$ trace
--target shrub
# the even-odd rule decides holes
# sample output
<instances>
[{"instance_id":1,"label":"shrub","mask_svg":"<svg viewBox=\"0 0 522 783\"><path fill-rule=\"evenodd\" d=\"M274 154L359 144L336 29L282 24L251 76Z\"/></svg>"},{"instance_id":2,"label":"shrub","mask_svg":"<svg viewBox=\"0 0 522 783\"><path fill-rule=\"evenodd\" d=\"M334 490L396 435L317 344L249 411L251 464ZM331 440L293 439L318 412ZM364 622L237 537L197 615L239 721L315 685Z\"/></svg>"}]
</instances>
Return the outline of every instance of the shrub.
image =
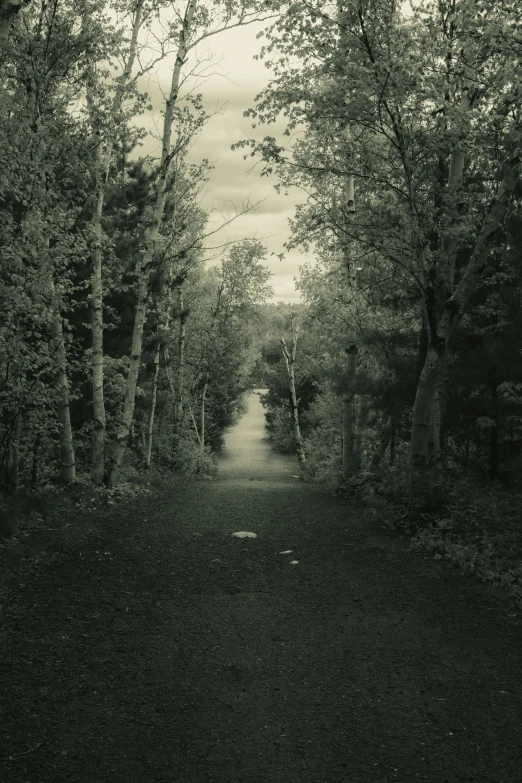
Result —
<instances>
[{"instance_id":1,"label":"shrub","mask_svg":"<svg viewBox=\"0 0 522 783\"><path fill-rule=\"evenodd\" d=\"M172 462L172 467L186 474L210 476L215 475L217 468L215 461L212 455L210 446L206 446L202 454L199 444L189 436L180 439Z\"/></svg>"}]
</instances>

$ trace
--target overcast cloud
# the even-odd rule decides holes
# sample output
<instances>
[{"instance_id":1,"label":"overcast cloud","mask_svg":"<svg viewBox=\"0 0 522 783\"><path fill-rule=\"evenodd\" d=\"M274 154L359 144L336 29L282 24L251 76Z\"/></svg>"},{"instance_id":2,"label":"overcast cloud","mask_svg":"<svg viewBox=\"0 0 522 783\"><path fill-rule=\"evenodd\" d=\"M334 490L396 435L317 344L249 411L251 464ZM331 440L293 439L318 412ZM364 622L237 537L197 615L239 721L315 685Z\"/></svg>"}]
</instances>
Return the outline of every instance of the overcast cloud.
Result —
<instances>
[{"instance_id":1,"label":"overcast cloud","mask_svg":"<svg viewBox=\"0 0 522 783\"><path fill-rule=\"evenodd\" d=\"M268 265L273 274L274 301L299 301L299 295L295 288L294 279L304 258L299 252L294 251L288 254L282 262L269 254L284 252L283 244L289 237L288 218L292 216L297 202L305 200L303 194L295 190L287 196L279 195L274 189L275 178L261 178L259 165L250 172L257 159L243 160L244 151L229 149L235 141L253 136L277 135L285 125L264 127L252 130L250 119L243 117L243 112L254 104L255 97L268 82L270 75L263 62L254 60L252 56L260 51L263 40L255 38L262 25L252 25L215 36L197 53L207 58L213 53L214 65L206 66L211 74L201 85L198 91L203 92L206 110L211 111L226 103L223 113L212 118L190 150L190 160L194 162L207 158L217 162L202 204L206 210L215 210L214 221L220 221L219 214L233 212L232 203L237 209L247 200L253 202L264 201L257 209L241 217L216 237L215 243L254 236L264 241L268 249ZM164 100L162 92L168 91L171 76L170 63L164 63L155 76L142 85L151 97L153 112L139 120L153 135L146 140L142 149L143 154L158 154Z\"/></svg>"}]
</instances>

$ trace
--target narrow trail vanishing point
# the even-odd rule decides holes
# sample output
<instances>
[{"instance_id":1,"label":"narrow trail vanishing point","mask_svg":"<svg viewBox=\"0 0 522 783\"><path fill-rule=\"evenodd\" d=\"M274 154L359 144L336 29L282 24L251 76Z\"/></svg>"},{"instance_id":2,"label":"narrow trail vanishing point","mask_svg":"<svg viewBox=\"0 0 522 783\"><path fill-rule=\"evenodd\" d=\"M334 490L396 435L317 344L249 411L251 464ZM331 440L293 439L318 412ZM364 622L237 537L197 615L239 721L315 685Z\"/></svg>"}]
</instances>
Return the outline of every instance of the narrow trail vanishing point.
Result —
<instances>
[{"instance_id":1,"label":"narrow trail vanishing point","mask_svg":"<svg viewBox=\"0 0 522 783\"><path fill-rule=\"evenodd\" d=\"M522 636L520 618L490 595L487 588L434 561L410 552L404 542L389 537L375 524L371 530L353 501L330 496L322 489L295 480L296 461L274 454L264 440L264 413L258 395L251 393L248 412L228 434L217 478L209 481L173 477L167 488L117 510L83 542L6 579L1 633L0 780L9 783L377 783L424 781L431 783L520 783L522 764ZM238 531L254 532L257 538L234 538Z\"/></svg>"}]
</instances>

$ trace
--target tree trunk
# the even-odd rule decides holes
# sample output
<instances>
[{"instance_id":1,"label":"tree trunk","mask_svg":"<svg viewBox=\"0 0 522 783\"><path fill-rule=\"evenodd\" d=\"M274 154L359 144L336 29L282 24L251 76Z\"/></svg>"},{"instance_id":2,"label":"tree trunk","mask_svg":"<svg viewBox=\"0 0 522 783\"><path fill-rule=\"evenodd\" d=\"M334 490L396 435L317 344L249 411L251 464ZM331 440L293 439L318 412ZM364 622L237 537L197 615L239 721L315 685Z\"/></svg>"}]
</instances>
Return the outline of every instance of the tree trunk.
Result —
<instances>
[{"instance_id":1,"label":"tree trunk","mask_svg":"<svg viewBox=\"0 0 522 783\"><path fill-rule=\"evenodd\" d=\"M18 493L20 481L20 443L22 416L20 408L18 408L15 422L11 444L11 467L9 473L9 489L11 494L15 495Z\"/></svg>"},{"instance_id":2,"label":"tree trunk","mask_svg":"<svg viewBox=\"0 0 522 783\"><path fill-rule=\"evenodd\" d=\"M154 370L151 405L148 422L144 462L147 469L150 468L152 445L154 421L157 396L158 379L159 375L160 362L161 340L156 347L154 357Z\"/></svg>"},{"instance_id":3,"label":"tree trunk","mask_svg":"<svg viewBox=\"0 0 522 783\"><path fill-rule=\"evenodd\" d=\"M201 459L203 460L205 452L205 417L206 397L208 386L208 380L206 380L203 389L202 394L201 407L200 430L200 439Z\"/></svg>"},{"instance_id":4,"label":"tree trunk","mask_svg":"<svg viewBox=\"0 0 522 783\"><path fill-rule=\"evenodd\" d=\"M394 413L392 414L391 423L390 450L389 457L389 462L390 466L393 466L395 462L396 448L397 425L396 418L396 414Z\"/></svg>"},{"instance_id":5,"label":"tree trunk","mask_svg":"<svg viewBox=\"0 0 522 783\"><path fill-rule=\"evenodd\" d=\"M473 251L454 291L445 301L438 323L434 312L430 330L430 345L422 372L418 384L412 420L410 459L410 506L423 510L431 508L431 482L432 460L428 448L432 419L432 406L435 393L438 386L445 356L452 334L464 314L466 307L478 284L487 265L492 239L506 216L520 172L520 161L517 153L506 168L496 196L482 224Z\"/></svg>"},{"instance_id":6,"label":"tree trunk","mask_svg":"<svg viewBox=\"0 0 522 783\"><path fill-rule=\"evenodd\" d=\"M104 399L104 364L103 341L104 332L103 313L102 252L102 219L104 196L104 182L102 178L100 158L100 148L98 144L97 152L95 202L92 219L92 227L95 239L92 250L91 303L92 356L91 361L92 383L93 421L93 431L91 477L93 482L98 485L103 482L105 470L105 443L106 417Z\"/></svg>"},{"instance_id":7,"label":"tree trunk","mask_svg":"<svg viewBox=\"0 0 522 783\"><path fill-rule=\"evenodd\" d=\"M431 469L431 499L432 505L435 509L439 509L442 501L441 495L442 485L442 460L441 437L441 415L440 396L438 387L436 387L433 398L432 405L431 422L432 430Z\"/></svg>"},{"instance_id":8,"label":"tree trunk","mask_svg":"<svg viewBox=\"0 0 522 783\"><path fill-rule=\"evenodd\" d=\"M410 505L422 511L428 510L431 506L431 489L432 451L429 446L433 436L433 426L432 411L434 395L436 391L441 358L435 349L430 347L419 381L413 410L411 440L410 465L411 470L410 479Z\"/></svg>"},{"instance_id":9,"label":"tree trunk","mask_svg":"<svg viewBox=\"0 0 522 783\"><path fill-rule=\"evenodd\" d=\"M75 480L76 476L75 467L75 454L70 413L69 385L67 373L67 359L63 329L63 322L60 309L60 303L53 277L53 269L49 259L49 239L45 238L43 245L43 255L49 264L47 281L51 312L50 332L51 336L51 354L54 360L54 384L57 395L57 417L59 425L60 465L59 476L64 483L69 483Z\"/></svg>"},{"instance_id":10,"label":"tree trunk","mask_svg":"<svg viewBox=\"0 0 522 783\"><path fill-rule=\"evenodd\" d=\"M57 416L60 427L59 433L60 451L60 477L63 482L70 483L76 479L75 466L75 455L70 413L69 387L67 373L67 361L63 330L63 325L59 302L56 295L55 287L51 271L49 280L51 291L53 312L51 323L51 347L54 358L55 368L54 383L57 394Z\"/></svg>"},{"instance_id":11,"label":"tree trunk","mask_svg":"<svg viewBox=\"0 0 522 783\"><path fill-rule=\"evenodd\" d=\"M342 457L343 479L349 479L354 475L357 469L355 450L355 431L354 386L356 377L357 363L357 347L355 343L351 343L345 350L347 358L347 368L346 387L343 394L343 421L342 425L343 437L343 448Z\"/></svg>"},{"instance_id":12,"label":"tree trunk","mask_svg":"<svg viewBox=\"0 0 522 783\"><path fill-rule=\"evenodd\" d=\"M297 456L301 470L303 470L306 462L299 422L298 403L295 385L295 362L298 334L298 330L292 318L292 340L290 352L288 351L284 336L280 340L282 350L282 354L286 365L289 385L290 405L291 420Z\"/></svg>"},{"instance_id":13,"label":"tree trunk","mask_svg":"<svg viewBox=\"0 0 522 783\"><path fill-rule=\"evenodd\" d=\"M94 201L91 224L93 234L91 286L92 338L92 357L91 361L93 406L93 432L91 478L95 484L100 484L104 481L105 467L105 446L106 416L104 400L104 365L103 342L104 331L103 314L103 296L102 221L106 184L109 174L117 124L117 117L121 109L126 87L130 78L136 56L138 35L142 22L143 0L138 0L134 13L132 33L127 59L116 89L111 109L109 137L106 141L105 153L102 148L103 141L99 135L95 156L95 184ZM93 101L89 99L89 106L95 123Z\"/></svg>"},{"instance_id":14,"label":"tree trunk","mask_svg":"<svg viewBox=\"0 0 522 783\"><path fill-rule=\"evenodd\" d=\"M170 92L166 104L163 128L161 164L156 191L156 196L153 216L145 237L145 249L138 269L138 295L132 341L129 370L127 378L123 410L114 446L110 483L113 487L118 483L123 459L125 453L134 412L136 389L142 350L143 332L147 311L149 275L154 256L165 205L168 173L171 160L171 140L174 111L179 91L181 70L187 51L187 40L196 6L195 0L189 0L180 36L180 41L172 78Z\"/></svg>"},{"instance_id":15,"label":"tree trunk","mask_svg":"<svg viewBox=\"0 0 522 783\"><path fill-rule=\"evenodd\" d=\"M15 17L24 5L28 5L31 0L0 0L0 50L6 47L9 37L11 27Z\"/></svg>"},{"instance_id":16,"label":"tree trunk","mask_svg":"<svg viewBox=\"0 0 522 783\"><path fill-rule=\"evenodd\" d=\"M368 400L366 395L360 395L358 402L358 407L356 417L356 424L354 442L354 462L356 470L360 471L362 467L362 455L363 433L364 427L366 426L368 413Z\"/></svg>"},{"instance_id":17,"label":"tree trunk","mask_svg":"<svg viewBox=\"0 0 522 783\"><path fill-rule=\"evenodd\" d=\"M98 485L103 483L105 471L105 443L106 417L104 399L104 363L103 340L104 335L103 312L102 256L101 239L101 222L104 194L101 188L96 196L95 213L93 217L93 229L96 237L93 249L91 286L92 302L91 306L92 318L91 324L92 334L92 356L91 361L92 383L93 421L93 430L91 476L93 482Z\"/></svg>"},{"instance_id":18,"label":"tree trunk","mask_svg":"<svg viewBox=\"0 0 522 783\"><path fill-rule=\"evenodd\" d=\"M372 469L377 469L384 461L388 447L390 444L392 433L392 418L390 417L385 423L381 430L379 446L375 450L371 462Z\"/></svg>"},{"instance_id":19,"label":"tree trunk","mask_svg":"<svg viewBox=\"0 0 522 783\"><path fill-rule=\"evenodd\" d=\"M425 315L423 310L421 329L419 339L417 358L417 379L420 377L426 360L427 353L429 346L429 337L428 328Z\"/></svg>"},{"instance_id":20,"label":"tree trunk","mask_svg":"<svg viewBox=\"0 0 522 783\"><path fill-rule=\"evenodd\" d=\"M191 407L189 405L189 409L192 422L196 436L198 444L201 448L201 440L196 420L193 412Z\"/></svg>"},{"instance_id":21,"label":"tree trunk","mask_svg":"<svg viewBox=\"0 0 522 783\"><path fill-rule=\"evenodd\" d=\"M38 479L38 466L39 452L41 441L41 434L42 433L38 432L35 437L33 445L32 457L31 474L31 485L36 486Z\"/></svg>"},{"instance_id":22,"label":"tree trunk","mask_svg":"<svg viewBox=\"0 0 522 783\"><path fill-rule=\"evenodd\" d=\"M184 412L184 379L185 357L186 317L183 311L183 291L180 285L178 289L178 303L180 314L180 329L178 339L178 366L176 390L175 415L175 427L176 437L179 438L182 432Z\"/></svg>"},{"instance_id":23,"label":"tree trunk","mask_svg":"<svg viewBox=\"0 0 522 783\"><path fill-rule=\"evenodd\" d=\"M345 351L347 359L347 369L346 386L342 398L343 417L342 422L342 473L345 480L351 478L357 470L360 457L357 453L356 436L355 387L358 351L355 336L351 334ZM355 210L354 175L349 175L345 178L344 187L344 195L345 219L349 230ZM352 292L357 296L358 284L358 270L353 269L353 260L351 256L348 234L343 241L343 259L349 275Z\"/></svg>"},{"instance_id":24,"label":"tree trunk","mask_svg":"<svg viewBox=\"0 0 522 783\"><path fill-rule=\"evenodd\" d=\"M498 404L497 381L494 369L490 383L491 407L491 418L494 423L490 427L489 465L489 470L490 480L493 481L498 478L498 466L499 462L498 447Z\"/></svg>"}]
</instances>

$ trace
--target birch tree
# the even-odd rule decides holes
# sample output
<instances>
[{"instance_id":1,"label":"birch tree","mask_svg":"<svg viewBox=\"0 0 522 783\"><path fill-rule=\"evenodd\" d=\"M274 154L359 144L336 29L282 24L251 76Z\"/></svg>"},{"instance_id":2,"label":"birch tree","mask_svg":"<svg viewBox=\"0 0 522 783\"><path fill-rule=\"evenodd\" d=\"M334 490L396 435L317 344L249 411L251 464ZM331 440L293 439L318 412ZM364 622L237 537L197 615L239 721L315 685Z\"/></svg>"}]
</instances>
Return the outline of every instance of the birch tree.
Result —
<instances>
[{"instance_id":1,"label":"birch tree","mask_svg":"<svg viewBox=\"0 0 522 783\"><path fill-rule=\"evenodd\" d=\"M172 72L170 87L166 101L163 125L161 157L155 191L155 201L151 221L145 235L144 250L138 266L137 302L125 396L121 418L113 450L110 481L114 486L118 481L134 412L135 398L142 348L143 334L149 292L148 285L166 200L170 165L176 150L176 145L172 138L175 110L179 97L183 66L190 50L203 40L214 34L266 17L266 13L259 10L264 6L249 2L239 5L230 2L216 2L213 7L214 14L210 14L204 6L198 9L197 0L188 0L180 23L177 54Z\"/></svg>"},{"instance_id":2,"label":"birch tree","mask_svg":"<svg viewBox=\"0 0 522 783\"><path fill-rule=\"evenodd\" d=\"M299 421L299 412L298 408L299 402L296 395L295 372L295 365L299 327L295 322L293 317L291 317L291 337L290 350L288 350L284 335L280 339L281 349L287 372L290 409L295 446L301 471L303 471L306 461Z\"/></svg>"},{"instance_id":3,"label":"birch tree","mask_svg":"<svg viewBox=\"0 0 522 783\"><path fill-rule=\"evenodd\" d=\"M145 0L137 0L131 14L130 41L122 73L118 79L108 111L101 112L95 96L95 64L91 65L86 95L90 120L94 133L94 187L91 226L92 237L91 314L92 349L91 354L93 422L92 465L91 473L92 479L96 484L102 483L105 472L105 440L106 418L104 397L103 306L103 245L102 222L106 188L111 164L114 145L121 122L122 107L129 83L133 75L133 69L138 51L138 36L144 20ZM88 24L87 18L84 23Z\"/></svg>"}]
</instances>

